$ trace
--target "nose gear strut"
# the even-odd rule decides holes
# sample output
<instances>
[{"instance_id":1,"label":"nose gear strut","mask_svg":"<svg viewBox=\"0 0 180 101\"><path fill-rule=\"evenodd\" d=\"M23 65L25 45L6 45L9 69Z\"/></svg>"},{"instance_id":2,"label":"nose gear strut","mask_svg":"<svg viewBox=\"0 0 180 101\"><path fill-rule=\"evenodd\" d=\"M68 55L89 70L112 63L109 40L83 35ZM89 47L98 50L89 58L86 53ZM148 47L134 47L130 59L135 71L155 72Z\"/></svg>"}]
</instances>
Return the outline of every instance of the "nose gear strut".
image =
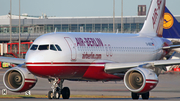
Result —
<instances>
[{"instance_id":1,"label":"nose gear strut","mask_svg":"<svg viewBox=\"0 0 180 101\"><path fill-rule=\"evenodd\" d=\"M51 87L52 89L52 91L49 91L48 94L48 98L51 99L59 99L61 94L62 94L62 98L65 99L69 99L70 95L70 91L68 87L64 87L63 89L63 85L64 79L55 78L55 79L50 78L48 79L50 83L52 82L53 83Z\"/></svg>"}]
</instances>

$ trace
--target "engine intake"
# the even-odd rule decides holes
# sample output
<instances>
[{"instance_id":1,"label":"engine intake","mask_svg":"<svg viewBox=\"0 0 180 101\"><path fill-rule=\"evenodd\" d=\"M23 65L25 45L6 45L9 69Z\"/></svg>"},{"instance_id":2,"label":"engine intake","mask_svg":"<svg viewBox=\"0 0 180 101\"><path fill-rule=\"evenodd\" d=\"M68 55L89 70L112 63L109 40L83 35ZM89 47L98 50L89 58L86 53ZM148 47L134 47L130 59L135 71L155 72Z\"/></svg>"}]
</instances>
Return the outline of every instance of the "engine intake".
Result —
<instances>
[{"instance_id":1,"label":"engine intake","mask_svg":"<svg viewBox=\"0 0 180 101\"><path fill-rule=\"evenodd\" d=\"M37 78L32 74L25 68L19 67L16 67L12 68L6 71L3 77L3 82L6 88L11 91L16 92L23 92L28 90L34 87L37 81Z\"/></svg>"},{"instance_id":2,"label":"engine intake","mask_svg":"<svg viewBox=\"0 0 180 101\"><path fill-rule=\"evenodd\" d=\"M133 68L127 71L124 77L124 81L125 85L131 92L138 93L143 93L148 92L154 88L157 84L158 82L158 78L156 74L150 69L143 68L137 67L135 68Z\"/></svg>"}]
</instances>

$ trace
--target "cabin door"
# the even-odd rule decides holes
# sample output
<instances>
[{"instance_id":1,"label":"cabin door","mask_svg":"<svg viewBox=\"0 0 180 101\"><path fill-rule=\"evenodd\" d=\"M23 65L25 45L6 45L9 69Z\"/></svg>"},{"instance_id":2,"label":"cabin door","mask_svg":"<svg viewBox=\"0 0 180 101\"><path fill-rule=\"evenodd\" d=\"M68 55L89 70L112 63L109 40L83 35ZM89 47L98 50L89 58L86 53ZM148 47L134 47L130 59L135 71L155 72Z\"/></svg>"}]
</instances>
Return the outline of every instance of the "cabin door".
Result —
<instances>
[{"instance_id":1,"label":"cabin door","mask_svg":"<svg viewBox=\"0 0 180 101\"><path fill-rule=\"evenodd\" d=\"M77 52L75 46L76 48L76 44L74 43L73 43L72 39L68 37L64 37L64 38L68 44L69 47L71 52L71 61L76 61L77 56Z\"/></svg>"}]
</instances>

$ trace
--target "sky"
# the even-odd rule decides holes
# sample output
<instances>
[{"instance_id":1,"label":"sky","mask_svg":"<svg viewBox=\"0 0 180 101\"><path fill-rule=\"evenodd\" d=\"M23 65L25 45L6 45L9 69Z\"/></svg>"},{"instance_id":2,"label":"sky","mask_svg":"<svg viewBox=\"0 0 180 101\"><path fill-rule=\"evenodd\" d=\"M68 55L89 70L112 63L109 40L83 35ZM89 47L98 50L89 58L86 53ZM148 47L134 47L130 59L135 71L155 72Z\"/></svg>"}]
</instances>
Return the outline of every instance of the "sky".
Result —
<instances>
[{"instance_id":1,"label":"sky","mask_svg":"<svg viewBox=\"0 0 180 101\"><path fill-rule=\"evenodd\" d=\"M113 14L113 0L21 0L21 14L26 13L29 15L34 16L40 16L43 14L42 13L47 15L47 16L66 17L80 17L99 16L112 16ZM148 11L151 0L123 0L123 15L126 16L136 16L137 14L137 9L138 5L146 5L147 7L147 13ZM166 0L166 5L168 8L173 14L174 15L180 15L180 8L179 3L180 5L180 0ZM9 13L10 9L10 0L0 0L0 16L2 15L6 15ZM17 15L19 15L19 0L12 0L12 14ZM117 16L121 16L121 0L115 0L115 15Z\"/></svg>"}]
</instances>

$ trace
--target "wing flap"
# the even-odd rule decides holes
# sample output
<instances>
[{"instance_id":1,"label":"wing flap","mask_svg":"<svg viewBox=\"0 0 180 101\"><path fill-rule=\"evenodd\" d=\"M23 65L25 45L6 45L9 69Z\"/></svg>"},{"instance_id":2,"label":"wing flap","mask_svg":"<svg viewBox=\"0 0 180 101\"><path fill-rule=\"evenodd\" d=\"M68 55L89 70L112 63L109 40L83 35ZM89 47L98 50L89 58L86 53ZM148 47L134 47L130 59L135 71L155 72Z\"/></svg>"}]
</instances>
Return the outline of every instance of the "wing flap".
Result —
<instances>
[{"instance_id":1,"label":"wing flap","mask_svg":"<svg viewBox=\"0 0 180 101\"><path fill-rule=\"evenodd\" d=\"M106 62L104 71L107 73L113 73L126 72L128 69L140 66L140 65L147 64L147 63L152 64L156 67L162 66L160 67L164 66L175 65L180 64L180 59L172 59L170 60L165 60L151 61L138 62L128 63L107 63Z\"/></svg>"}]
</instances>

